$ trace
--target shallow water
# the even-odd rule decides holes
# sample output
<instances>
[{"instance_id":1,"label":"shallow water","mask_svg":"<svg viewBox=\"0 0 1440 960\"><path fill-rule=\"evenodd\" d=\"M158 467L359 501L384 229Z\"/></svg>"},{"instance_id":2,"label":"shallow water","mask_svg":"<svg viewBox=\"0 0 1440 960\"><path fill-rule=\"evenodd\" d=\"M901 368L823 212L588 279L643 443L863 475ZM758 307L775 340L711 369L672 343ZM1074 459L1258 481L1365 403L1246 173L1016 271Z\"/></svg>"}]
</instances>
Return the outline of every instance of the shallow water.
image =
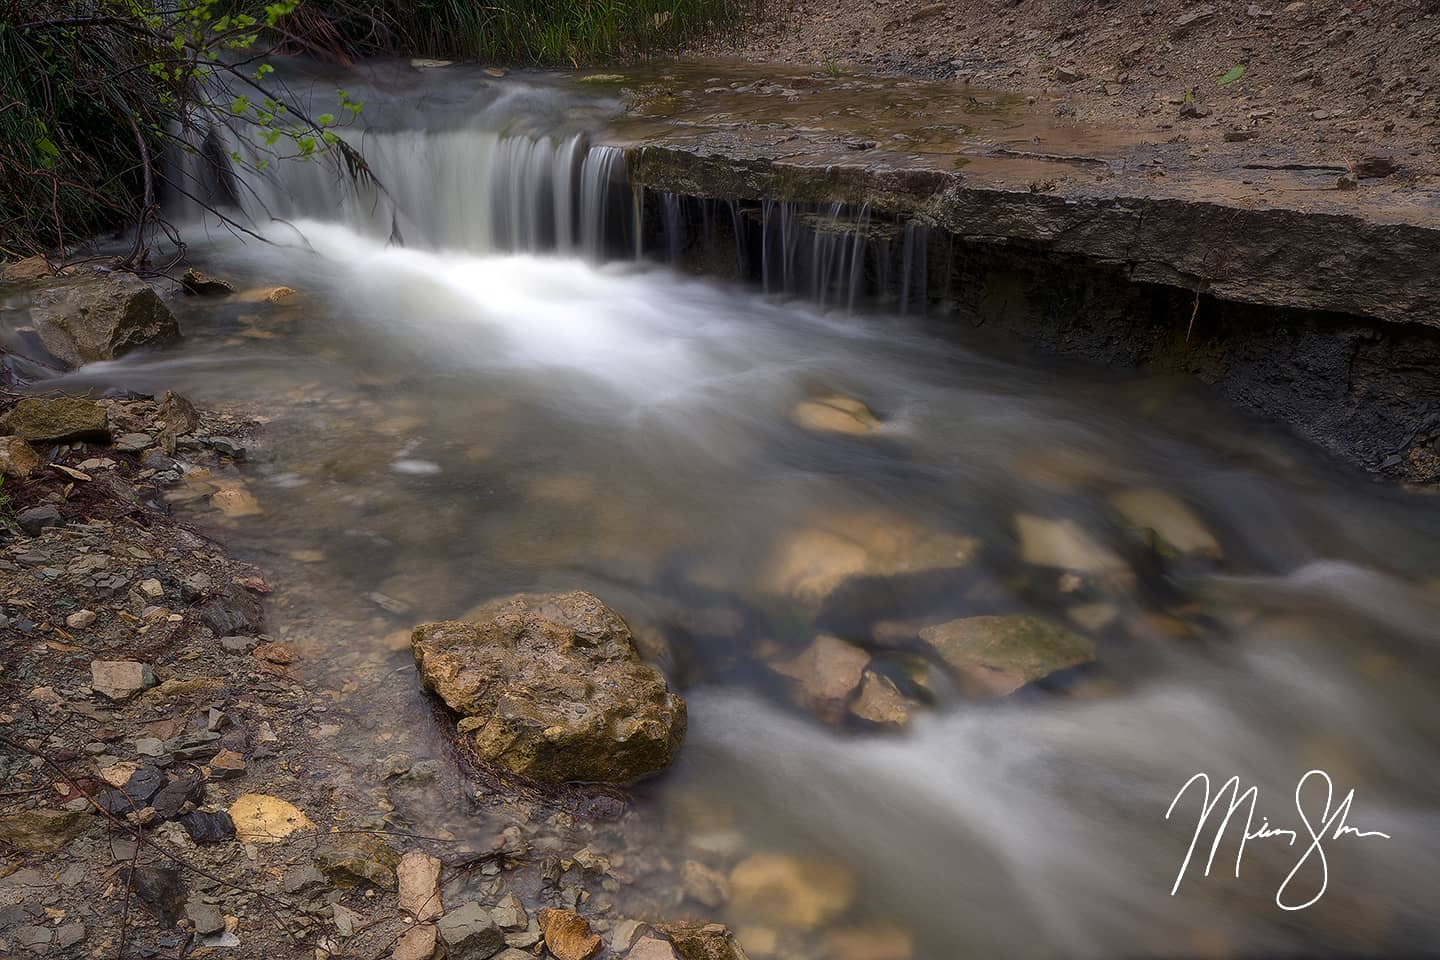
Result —
<instances>
[{"instance_id":1,"label":"shallow water","mask_svg":"<svg viewBox=\"0 0 1440 960\"><path fill-rule=\"evenodd\" d=\"M837 934L857 928L906 931L918 957L1417 952L1435 943L1440 672L1440 514L1432 497L1371 485L1185 383L1040 364L936 319L831 311L613 255L611 205L584 205L587 132L557 177L498 183L537 164L554 166L572 128L535 151L496 134L605 116L607 100L509 79L482 106L426 76L475 118L469 131L376 133L396 208L377 220L307 173L274 190L288 222L258 224L273 246L216 233L194 251L205 269L240 283L289 284L301 294L278 304L180 300L187 341L180 350L88 368L71 382L184 392L205 406L232 404L265 420L247 461L230 476L191 478L201 496L176 506L258 561L276 585L272 630L307 646L319 675L372 720L353 735L359 755L399 741L424 752L429 712L392 634L418 621L456 616L485 598L516 590L590 588L668 650L662 660L691 703L691 730L676 769L638 789L636 807L662 828L639 839L653 856L776 850L825 859L857 885L852 905L814 931L779 930L775 956L850 957ZM1206 879L1198 862L1170 894L1196 822L1195 793L1165 820L1179 788L1196 772L1260 785L1260 812L1295 828L1294 785L1313 768L1355 793L1350 825L1391 835L1327 842L1326 894L1305 911L1279 910L1275 892L1305 845L1253 839L1236 878L1234 833ZM891 649L886 625L1019 610L1080 624L1098 643L1100 661L998 702L966 699L910 648ZM929 703L902 734L827 725L791 703L787 681L770 668L825 630L872 649L876 665ZM972 535L983 544L970 564L853 585L817 610L789 593L775 567L790 539L815 528L878 541ZM1116 513L1115 493L1158 488L1184 501L1220 544L1219 558L1162 559ZM1025 560L1016 541L1016 513L1072 522L1122 565L1078 578ZM790 418L796 403L830 392L861 399L881 422L863 437L809 431ZM476 829L460 799L437 789L405 811L429 831ZM231 519L206 506L204 485L241 482L264 512ZM718 909L760 956L772 941L760 918ZM1289 888L1289 903L1306 901L1322 883L1317 857ZM404 97L401 81L389 75L368 97ZM526 196L509 215L490 200Z\"/></svg>"}]
</instances>

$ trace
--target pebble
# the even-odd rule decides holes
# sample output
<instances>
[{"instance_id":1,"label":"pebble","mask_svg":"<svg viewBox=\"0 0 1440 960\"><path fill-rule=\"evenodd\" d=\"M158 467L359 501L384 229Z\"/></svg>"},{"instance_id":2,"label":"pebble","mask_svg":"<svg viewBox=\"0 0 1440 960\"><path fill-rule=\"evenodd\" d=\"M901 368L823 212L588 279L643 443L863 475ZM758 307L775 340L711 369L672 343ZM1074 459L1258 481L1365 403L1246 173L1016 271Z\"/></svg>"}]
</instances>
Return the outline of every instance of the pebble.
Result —
<instances>
[{"instance_id":1,"label":"pebble","mask_svg":"<svg viewBox=\"0 0 1440 960\"><path fill-rule=\"evenodd\" d=\"M86 629L96 621L97 615L95 612L88 609L83 609L71 614L66 618L66 624L69 629L76 630Z\"/></svg>"},{"instance_id":2,"label":"pebble","mask_svg":"<svg viewBox=\"0 0 1440 960\"><path fill-rule=\"evenodd\" d=\"M156 680L150 666L136 661L108 661L96 660L91 663L92 688L98 693L114 701L126 700L155 685Z\"/></svg>"}]
</instances>

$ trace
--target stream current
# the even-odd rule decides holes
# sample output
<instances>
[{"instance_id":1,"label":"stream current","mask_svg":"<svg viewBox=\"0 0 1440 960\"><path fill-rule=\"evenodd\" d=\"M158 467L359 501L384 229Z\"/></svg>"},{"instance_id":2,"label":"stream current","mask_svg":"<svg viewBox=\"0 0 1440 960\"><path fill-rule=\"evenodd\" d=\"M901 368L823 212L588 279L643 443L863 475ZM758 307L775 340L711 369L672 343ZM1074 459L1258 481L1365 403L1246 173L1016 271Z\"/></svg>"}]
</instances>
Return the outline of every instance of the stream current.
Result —
<instances>
[{"instance_id":1,"label":"stream current","mask_svg":"<svg viewBox=\"0 0 1440 960\"><path fill-rule=\"evenodd\" d=\"M757 851L805 857L848 893L817 922L789 928L734 905L699 912L731 923L756 956L897 957L1411 953L1435 948L1439 858L1440 514L1432 497L1371 484L1185 382L1040 362L978 339L892 294L850 307L859 238L789 231L778 208L762 235L796 271L758 289L687 275L636 236L637 217L672 208L625 186L623 154L605 144L622 99L611 87L544 75L489 78L475 72L375 65L347 86L366 108L344 135L363 151L385 191L353 187L322 161L234 173L231 214L271 242L192 222L192 260L242 286L284 284L300 292L277 303L190 299L180 304L185 345L72 373L70 383L184 392L204 406L232 405L264 421L245 462L229 473L190 478L177 506L265 569L275 585L270 632L303 645L344 706L359 782L366 758L398 749L444 757L398 632L516 590L590 589L635 624L690 703L690 732L674 770L637 787L632 807L653 825L635 856L684 858L700 849L732 864ZM920 627L966 615L1044 615L1093 639L1098 660L997 700L972 698L915 640ZM850 715L830 724L794 703L791 680L773 669L823 632L860 645L914 707L905 730L876 729ZM1301 835L1251 839L1237 870L1238 822L1204 877L1209 836L1172 894L1200 812L1195 787L1165 816L1181 786L1200 772L1259 786L1256 818ZM1276 892L1309 843L1294 791L1311 769L1354 794L1347 824L1390 837L1327 836L1284 893L1291 906L1326 891L1306 910L1280 910ZM410 796L404 812L424 833L486 830L486 818L438 786ZM861 401L875 420L850 433L806 428L796 406L834 395ZM1158 549L1120 505L1140 500L1193 537L1188 550ZM928 564L905 553L919 544L963 536L979 543L966 563ZM262 512L227 517L204 495L241 484ZM1316 821L1324 792L1312 778L1300 806ZM191 192L216 197L222 185L196 168ZM862 575L814 600L834 570ZM741 215L719 202L716 223ZM335 83L311 76L315 98Z\"/></svg>"}]
</instances>

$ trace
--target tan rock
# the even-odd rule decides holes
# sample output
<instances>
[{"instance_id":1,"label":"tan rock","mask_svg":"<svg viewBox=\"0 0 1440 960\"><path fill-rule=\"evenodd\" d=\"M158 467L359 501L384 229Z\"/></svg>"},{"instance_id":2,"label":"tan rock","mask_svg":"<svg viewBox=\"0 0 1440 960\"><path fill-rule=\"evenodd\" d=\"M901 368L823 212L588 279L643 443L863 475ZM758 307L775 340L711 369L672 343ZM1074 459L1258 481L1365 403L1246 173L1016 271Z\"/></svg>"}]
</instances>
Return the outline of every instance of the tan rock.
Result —
<instances>
[{"instance_id":1,"label":"tan rock","mask_svg":"<svg viewBox=\"0 0 1440 960\"><path fill-rule=\"evenodd\" d=\"M36 398L21 399L0 421L0 432L9 433L31 442L60 442L76 440L103 441L110 439L105 409L92 401L74 397Z\"/></svg>"},{"instance_id":2,"label":"tan rock","mask_svg":"<svg viewBox=\"0 0 1440 960\"><path fill-rule=\"evenodd\" d=\"M1056 519L1018 512L1014 519L1022 560L1030 564L1099 575L1128 572L1128 566L1116 553L1098 542L1071 519L1066 518Z\"/></svg>"},{"instance_id":3,"label":"tan rock","mask_svg":"<svg viewBox=\"0 0 1440 960\"><path fill-rule=\"evenodd\" d=\"M834 636L821 634L797 657L774 665L775 671L798 681L794 692L798 703L829 723L836 723L843 717L848 700L859 685L870 656L867 652Z\"/></svg>"},{"instance_id":4,"label":"tan rock","mask_svg":"<svg viewBox=\"0 0 1440 960\"><path fill-rule=\"evenodd\" d=\"M18 479L26 478L41 465L41 458L25 439L14 436L0 437L0 476Z\"/></svg>"},{"instance_id":5,"label":"tan rock","mask_svg":"<svg viewBox=\"0 0 1440 960\"><path fill-rule=\"evenodd\" d=\"M211 496L211 504L227 517L240 518L263 514L263 509L256 498L242 486L237 485L220 489Z\"/></svg>"},{"instance_id":6,"label":"tan rock","mask_svg":"<svg viewBox=\"0 0 1440 960\"><path fill-rule=\"evenodd\" d=\"M36 255L6 264L0 270L0 279L9 282L22 282L40 280L53 275L50 265L45 257L40 255Z\"/></svg>"},{"instance_id":7,"label":"tan rock","mask_svg":"<svg viewBox=\"0 0 1440 960\"><path fill-rule=\"evenodd\" d=\"M686 897L706 907L719 908L729 900L730 892L728 881L722 874L695 860L688 860L683 864L681 876L682 887Z\"/></svg>"},{"instance_id":8,"label":"tan rock","mask_svg":"<svg viewBox=\"0 0 1440 960\"><path fill-rule=\"evenodd\" d=\"M716 923L673 922L658 926L659 932L669 938L681 960L748 960L747 956L731 931L723 925Z\"/></svg>"},{"instance_id":9,"label":"tan rock","mask_svg":"<svg viewBox=\"0 0 1440 960\"><path fill-rule=\"evenodd\" d=\"M790 416L792 421L803 428L817 432L830 432L856 436L872 433L881 426L879 421L864 403L856 399L840 395L829 395L802 402L792 409Z\"/></svg>"},{"instance_id":10,"label":"tan rock","mask_svg":"<svg viewBox=\"0 0 1440 960\"><path fill-rule=\"evenodd\" d=\"M891 680L882 674L867 670L863 676L859 694L850 709L852 714L861 719L877 725L899 729L908 725L912 711L918 704L902 694Z\"/></svg>"},{"instance_id":11,"label":"tan rock","mask_svg":"<svg viewBox=\"0 0 1440 960\"><path fill-rule=\"evenodd\" d=\"M423 684L463 717L457 728L482 760L542 780L624 782L657 772L669 764L683 739L686 722L685 703L669 689L662 674L639 659L630 629L623 619L590 593L576 592L552 595L519 595L494 601L475 613L476 623L444 622L418 626L412 637L412 649Z\"/></svg>"},{"instance_id":12,"label":"tan rock","mask_svg":"<svg viewBox=\"0 0 1440 960\"><path fill-rule=\"evenodd\" d=\"M291 299L297 296L296 291L286 286L279 285L247 289L238 294L236 298L239 302L250 303L280 303Z\"/></svg>"},{"instance_id":13,"label":"tan rock","mask_svg":"<svg viewBox=\"0 0 1440 960\"><path fill-rule=\"evenodd\" d=\"M546 909L539 912L538 921L543 934L546 949L559 960L588 960L598 952L601 946L601 938L592 932L587 921L574 911L561 909Z\"/></svg>"},{"instance_id":14,"label":"tan rock","mask_svg":"<svg viewBox=\"0 0 1440 960\"><path fill-rule=\"evenodd\" d=\"M49 809L30 809L0 815L0 841L26 852L40 854L54 853L85 830L88 819L80 813Z\"/></svg>"},{"instance_id":15,"label":"tan rock","mask_svg":"<svg viewBox=\"0 0 1440 960\"><path fill-rule=\"evenodd\" d=\"M247 794L241 796L229 807L228 812L235 825L237 838L243 842L260 843L277 843L298 831L315 829L315 824L298 808L286 801L275 797L261 794Z\"/></svg>"},{"instance_id":16,"label":"tan rock","mask_svg":"<svg viewBox=\"0 0 1440 960\"><path fill-rule=\"evenodd\" d=\"M92 625L97 619L97 615L94 611L87 609L83 609L68 615L66 619L67 628L74 630L80 630L85 629Z\"/></svg>"},{"instance_id":17,"label":"tan rock","mask_svg":"<svg viewBox=\"0 0 1440 960\"><path fill-rule=\"evenodd\" d=\"M156 680L150 666L136 661L104 661L98 660L91 663L91 688L111 700L124 701L155 685Z\"/></svg>"},{"instance_id":18,"label":"tan rock","mask_svg":"<svg viewBox=\"0 0 1440 960\"><path fill-rule=\"evenodd\" d=\"M441 861L423 851L413 850L403 855L397 869L400 907L413 915L418 922L438 918L443 912L439 888Z\"/></svg>"},{"instance_id":19,"label":"tan rock","mask_svg":"<svg viewBox=\"0 0 1440 960\"><path fill-rule=\"evenodd\" d=\"M422 923L411 927L400 936L391 955L391 960L428 960L436 953L437 939L437 931L434 924Z\"/></svg>"},{"instance_id":20,"label":"tan rock","mask_svg":"<svg viewBox=\"0 0 1440 960\"><path fill-rule=\"evenodd\" d=\"M679 960L672 944L665 940L651 936L643 936L634 943L626 955L627 960Z\"/></svg>"},{"instance_id":21,"label":"tan rock","mask_svg":"<svg viewBox=\"0 0 1440 960\"><path fill-rule=\"evenodd\" d=\"M855 880L848 870L837 863L776 853L756 853L737 864L730 876L732 915L750 922L801 930L815 929L838 917L850 906L855 894Z\"/></svg>"},{"instance_id":22,"label":"tan rock","mask_svg":"<svg viewBox=\"0 0 1440 960\"><path fill-rule=\"evenodd\" d=\"M1109 504L1131 525L1142 530L1153 531L1159 542L1157 546L1173 554L1206 556L1218 560L1223 554L1220 544L1195 512L1180 499L1164 491L1153 488L1130 488L1114 494L1109 498Z\"/></svg>"},{"instance_id":23,"label":"tan rock","mask_svg":"<svg viewBox=\"0 0 1440 960\"><path fill-rule=\"evenodd\" d=\"M967 693L973 696L1005 696L1025 685L1060 670L1095 660L1095 649L1092 641L1048 620L1028 615L1005 615L962 618L922 629L920 636L960 678Z\"/></svg>"},{"instance_id":24,"label":"tan rock","mask_svg":"<svg viewBox=\"0 0 1440 960\"><path fill-rule=\"evenodd\" d=\"M850 578L862 576L888 577L968 566L978 552L979 541L974 538L929 530L904 515L881 511L826 517L783 538L762 571L761 587L765 592L788 597L812 612L818 610L833 591Z\"/></svg>"}]
</instances>

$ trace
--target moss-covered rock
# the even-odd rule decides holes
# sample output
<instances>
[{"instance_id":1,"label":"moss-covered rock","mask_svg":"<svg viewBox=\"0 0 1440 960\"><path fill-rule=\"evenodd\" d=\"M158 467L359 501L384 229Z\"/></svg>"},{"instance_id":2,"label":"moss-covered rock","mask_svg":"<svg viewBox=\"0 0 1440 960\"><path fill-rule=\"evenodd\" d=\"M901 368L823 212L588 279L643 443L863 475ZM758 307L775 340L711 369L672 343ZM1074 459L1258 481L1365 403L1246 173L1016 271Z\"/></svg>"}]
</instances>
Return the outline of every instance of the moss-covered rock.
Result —
<instances>
[{"instance_id":1,"label":"moss-covered rock","mask_svg":"<svg viewBox=\"0 0 1440 960\"><path fill-rule=\"evenodd\" d=\"M1095 661L1095 647L1091 640L1041 617L1016 615L966 617L922 629L919 636L960 678L969 694L984 696L1005 696L1027 684L1043 678L1057 671Z\"/></svg>"},{"instance_id":2,"label":"moss-covered rock","mask_svg":"<svg viewBox=\"0 0 1440 960\"><path fill-rule=\"evenodd\" d=\"M32 442L63 442L75 440L109 440L106 410L92 401L71 397L26 398L19 401L0 421L0 433L13 435Z\"/></svg>"}]
</instances>

